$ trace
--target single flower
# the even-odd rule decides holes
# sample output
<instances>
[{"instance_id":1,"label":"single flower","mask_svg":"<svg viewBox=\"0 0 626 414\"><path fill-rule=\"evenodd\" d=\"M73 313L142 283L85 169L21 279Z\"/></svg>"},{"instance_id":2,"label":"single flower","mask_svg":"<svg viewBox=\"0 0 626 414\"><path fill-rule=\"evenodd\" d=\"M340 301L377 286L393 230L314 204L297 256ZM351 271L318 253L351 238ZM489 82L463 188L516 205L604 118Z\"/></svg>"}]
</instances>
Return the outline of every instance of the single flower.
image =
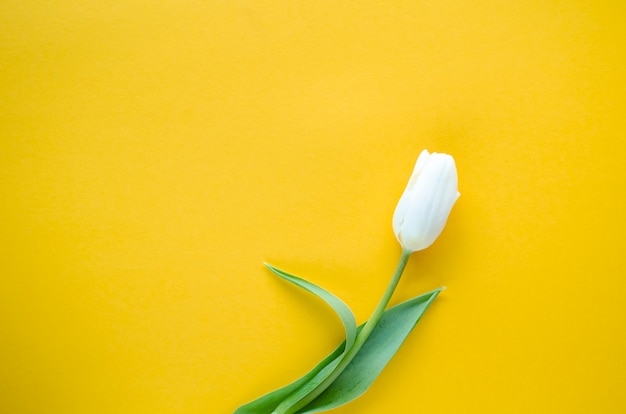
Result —
<instances>
[{"instance_id":1,"label":"single flower","mask_svg":"<svg viewBox=\"0 0 626 414\"><path fill-rule=\"evenodd\" d=\"M439 153L430 153L424 149L419 157L407 186L398 203L393 216L393 228L397 239L404 250L411 252L422 250L430 246L442 232L450 212L459 195L457 171L453 157L447 154Z\"/></svg>"},{"instance_id":2,"label":"single flower","mask_svg":"<svg viewBox=\"0 0 626 414\"><path fill-rule=\"evenodd\" d=\"M334 351L301 378L238 408L234 414L312 414L333 409L351 401L365 392L396 352L427 309L443 288L439 288L388 309L390 301L412 253L425 248L432 244L442 231L451 209L459 195L457 188L457 173L453 158L446 154L429 153L425 149L419 157L412 175L394 213L393 224L395 234L403 248L398 264L386 289L369 319L357 328L355 316L342 301L327 291L305 280L269 265L266 266L278 276L318 296L334 309L343 323L346 333L346 340Z\"/></svg>"}]
</instances>

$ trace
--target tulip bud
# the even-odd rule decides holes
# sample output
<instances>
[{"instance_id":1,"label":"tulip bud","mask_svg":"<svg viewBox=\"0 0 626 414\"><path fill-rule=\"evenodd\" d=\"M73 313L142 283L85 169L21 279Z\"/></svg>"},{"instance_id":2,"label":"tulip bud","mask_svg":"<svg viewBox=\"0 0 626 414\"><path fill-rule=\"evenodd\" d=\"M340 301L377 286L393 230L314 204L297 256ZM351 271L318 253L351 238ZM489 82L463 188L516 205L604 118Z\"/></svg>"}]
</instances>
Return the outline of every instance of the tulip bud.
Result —
<instances>
[{"instance_id":1,"label":"tulip bud","mask_svg":"<svg viewBox=\"0 0 626 414\"><path fill-rule=\"evenodd\" d=\"M393 216L393 228L397 239L404 250L411 252L422 250L430 246L442 232L452 207L459 196L457 172L453 157L447 154L434 153L430 154L427 150L423 150L419 157L407 186L398 203Z\"/></svg>"}]
</instances>

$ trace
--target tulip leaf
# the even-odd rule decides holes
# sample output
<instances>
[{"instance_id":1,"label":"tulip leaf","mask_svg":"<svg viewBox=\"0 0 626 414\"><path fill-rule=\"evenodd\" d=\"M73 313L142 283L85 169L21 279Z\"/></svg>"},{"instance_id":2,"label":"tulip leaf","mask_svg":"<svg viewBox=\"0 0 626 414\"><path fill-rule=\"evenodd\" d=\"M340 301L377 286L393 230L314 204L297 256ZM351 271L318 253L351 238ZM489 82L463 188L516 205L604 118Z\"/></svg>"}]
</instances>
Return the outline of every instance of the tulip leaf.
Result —
<instances>
[{"instance_id":1,"label":"tulip leaf","mask_svg":"<svg viewBox=\"0 0 626 414\"><path fill-rule=\"evenodd\" d=\"M369 337L351 362L330 386L305 407L297 411L297 414L312 414L332 409L345 404L357 398L367 390L390 360L442 289L438 288L386 310ZM310 371L298 380L238 408L233 414L272 414L279 405L283 409L291 407L311 392L332 373L347 351L345 340L335 350ZM354 316L347 306L335 296L311 283L267 264L269 269L282 278L320 297L336 311L345 326L347 338L352 343L365 324L356 327Z\"/></svg>"},{"instance_id":2,"label":"tulip leaf","mask_svg":"<svg viewBox=\"0 0 626 414\"><path fill-rule=\"evenodd\" d=\"M345 404L357 398L367 390L390 360L442 289L442 287L402 303L385 311L380 321L356 356L334 382L321 394L304 408L299 410L297 414L312 414L332 409Z\"/></svg>"},{"instance_id":3,"label":"tulip leaf","mask_svg":"<svg viewBox=\"0 0 626 414\"><path fill-rule=\"evenodd\" d=\"M347 305L335 296L312 283L265 263L270 270L280 277L316 295L326 302L338 315L343 323L346 334L346 340L332 353L300 379L284 387L274 391L238 408L234 414L269 414L282 402L293 400L297 401L305 396L330 374L341 360L346 350L352 346L357 334L356 320L352 312Z\"/></svg>"},{"instance_id":4,"label":"tulip leaf","mask_svg":"<svg viewBox=\"0 0 626 414\"><path fill-rule=\"evenodd\" d=\"M338 348L319 363L316 367L299 379L292 383L279 389L269 393L257 399L238 408L233 414L271 414L278 405L294 392L306 384L320 372L329 365L336 366L343 356L345 347L345 340Z\"/></svg>"},{"instance_id":5,"label":"tulip leaf","mask_svg":"<svg viewBox=\"0 0 626 414\"><path fill-rule=\"evenodd\" d=\"M356 337L356 329L357 329L355 316L347 305L338 298L329 292L314 284L296 276L288 273L267 263L264 263L271 271L280 277L302 288L324 300L337 314L343 323L346 334L346 349L349 349L353 344Z\"/></svg>"}]
</instances>

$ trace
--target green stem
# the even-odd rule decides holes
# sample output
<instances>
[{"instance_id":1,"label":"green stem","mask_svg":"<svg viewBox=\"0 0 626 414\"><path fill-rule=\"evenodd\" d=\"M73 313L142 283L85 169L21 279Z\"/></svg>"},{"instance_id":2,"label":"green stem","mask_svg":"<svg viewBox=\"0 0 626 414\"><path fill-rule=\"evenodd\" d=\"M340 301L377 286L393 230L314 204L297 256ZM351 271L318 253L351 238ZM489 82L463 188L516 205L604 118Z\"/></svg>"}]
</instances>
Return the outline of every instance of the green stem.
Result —
<instances>
[{"instance_id":1,"label":"green stem","mask_svg":"<svg viewBox=\"0 0 626 414\"><path fill-rule=\"evenodd\" d=\"M283 414L293 414L306 406L316 398L332 384L335 380L345 369L354 358L366 341L380 320L396 288L406 266L412 252L403 249L403 251L395 271L387 288L372 314L355 340L355 342L332 373L323 381L312 392L292 406L287 409Z\"/></svg>"}]
</instances>

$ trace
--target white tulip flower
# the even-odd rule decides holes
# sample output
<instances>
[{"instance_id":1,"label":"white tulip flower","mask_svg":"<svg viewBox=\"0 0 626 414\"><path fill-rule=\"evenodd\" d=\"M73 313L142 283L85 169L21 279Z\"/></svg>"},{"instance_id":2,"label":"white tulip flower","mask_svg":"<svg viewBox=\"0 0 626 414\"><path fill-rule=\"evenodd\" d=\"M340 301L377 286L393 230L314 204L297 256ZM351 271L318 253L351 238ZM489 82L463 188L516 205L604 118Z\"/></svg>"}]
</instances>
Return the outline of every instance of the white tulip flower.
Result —
<instances>
[{"instance_id":1,"label":"white tulip flower","mask_svg":"<svg viewBox=\"0 0 626 414\"><path fill-rule=\"evenodd\" d=\"M438 288L390 308L388 306L413 252L428 248L442 232L452 208L459 196L457 172L454 159L450 155L430 152L423 150L419 157L407 186L399 201L393 216L393 229L402 249L398 263L386 289L368 320L362 325L357 327L355 318L347 305L331 293L312 283L267 264L268 268L278 276L321 298L334 309L344 325L346 338L331 356L324 359L312 370L292 384L274 391L238 408L233 414L277 414L316 413L333 409L349 402L366 391L409 333L430 305L445 287ZM381 358L371 358L372 354Z\"/></svg>"},{"instance_id":2,"label":"white tulip flower","mask_svg":"<svg viewBox=\"0 0 626 414\"><path fill-rule=\"evenodd\" d=\"M398 203L393 216L393 228L397 239L404 250L410 252L422 250L430 246L442 232L452 208L459 196L457 171L453 157L447 154L439 153L430 153L424 149L419 157L407 186Z\"/></svg>"}]
</instances>

